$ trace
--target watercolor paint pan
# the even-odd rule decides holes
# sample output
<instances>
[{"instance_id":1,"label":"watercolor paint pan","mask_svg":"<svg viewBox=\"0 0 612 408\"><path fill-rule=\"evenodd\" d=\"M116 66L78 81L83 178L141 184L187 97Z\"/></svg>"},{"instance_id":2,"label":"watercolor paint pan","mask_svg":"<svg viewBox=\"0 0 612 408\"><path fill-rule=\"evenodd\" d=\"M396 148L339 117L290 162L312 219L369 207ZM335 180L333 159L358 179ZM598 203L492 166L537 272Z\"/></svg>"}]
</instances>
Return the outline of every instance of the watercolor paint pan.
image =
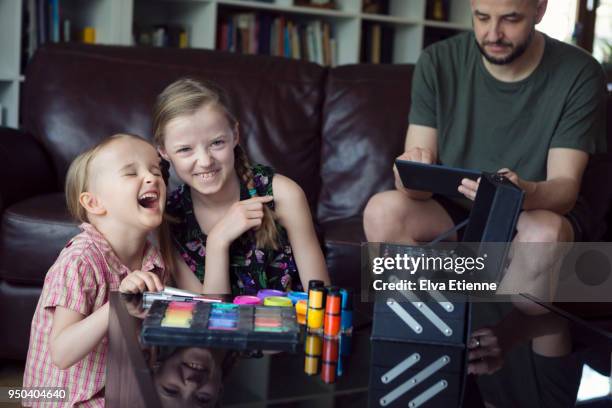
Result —
<instances>
[{"instance_id":1,"label":"watercolor paint pan","mask_svg":"<svg viewBox=\"0 0 612 408\"><path fill-rule=\"evenodd\" d=\"M141 337L144 344L176 346L195 346L228 348L240 350L250 349L290 351L295 352L299 343L300 331L294 308L239 305L225 303L179 302L155 300L150 308L142 326Z\"/></svg>"}]
</instances>

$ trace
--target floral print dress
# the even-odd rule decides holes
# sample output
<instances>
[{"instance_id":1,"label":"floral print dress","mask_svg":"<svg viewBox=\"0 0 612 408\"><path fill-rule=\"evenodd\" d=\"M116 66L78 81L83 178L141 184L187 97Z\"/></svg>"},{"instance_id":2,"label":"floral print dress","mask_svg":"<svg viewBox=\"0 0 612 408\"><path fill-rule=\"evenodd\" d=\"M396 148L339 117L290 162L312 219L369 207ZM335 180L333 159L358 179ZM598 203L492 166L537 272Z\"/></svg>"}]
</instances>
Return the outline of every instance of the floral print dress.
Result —
<instances>
[{"instance_id":1,"label":"floral print dress","mask_svg":"<svg viewBox=\"0 0 612 408\"><path fill-rule=\"evenodd\" d=\"M264 249L257 249L255 241L255 233L251 230L247 231L232 243L229 250L230 280L233 295L246 294L256 294L258 290L264 288L282 290L302 290L297 268L285 229L277 222L275 222L278 231L279 241L278 250ZM194 213L190 187L184 184L171 193L167 203L166 210L171 219L170 230L174 244L181 256L202 283L205 272L206 240L207 236L202 232ZM273 195L272 188L272 183L274 172L272 168L261 165L253 165L252 171L258 196ZM241 181L240 190L240 201L250 198L247 187ZM274 211L274 201L267 204Z\"/></svg>"}]
</instances>

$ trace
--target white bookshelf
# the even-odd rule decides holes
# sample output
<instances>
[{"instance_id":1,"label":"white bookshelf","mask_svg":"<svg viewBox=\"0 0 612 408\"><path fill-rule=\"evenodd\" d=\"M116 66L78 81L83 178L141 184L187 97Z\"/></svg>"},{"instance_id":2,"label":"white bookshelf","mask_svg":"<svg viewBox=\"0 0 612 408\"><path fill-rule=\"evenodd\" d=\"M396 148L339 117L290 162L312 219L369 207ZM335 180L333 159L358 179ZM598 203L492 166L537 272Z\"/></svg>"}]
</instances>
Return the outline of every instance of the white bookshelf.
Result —
<instances>
[{"instance_id":1,"label":"white bookshelf","mask_svg":"<svg viewBox=\"0 0 612 408\"><path fill-rule=\"evenodd\" d=\"M21 55L21 38L22 8L21 1L17 0L0 0L0 110L0 123L4 126L16 127L18 122L19 90Z\"/></svg>"},{"instance_id":2,"label":"white bookshelf","mask_svg":"<svg viewBox=\"0 0 612 408\"><path fill-rule=\"evenodd\" d=\"M60 0L61 19L69 19L73 28L79 30L85 27L94 27L96 34L96 44L134 45L133 33L136 27L150 27L160 24L172 24L180 26L187 30L189 47L195 48L214 49L217 42L217 24L221 15L236 12L268 12L285 16L299 23L319 20L329 23L337 45L337 64L352 64L360 62L361 43L364 38L363 28L365 24L376 24L393 28L392 63L415 63L420 55L427 30L444 29L460 31L471 29L469 0L450 0L449 22L426 20L426 0L389 0L389 15L362 13L362 0L336 0L336 9L315 8L295 5L293 0L275 0L269 3L251 0ZM4 124L13 127L18 126L18 114L20 74L22 5L39 0L0 0L0 102Z\"/></svg>"},{"instance_id":3,"label":"white bookshelf","mask_svg":"<svg viewBox=\"0 0 612 408\"><path fill-rule=\"evenodd\" d=\"M393 63L416 63L421 50L426 27L445 28L459 31L471 29L469 0L451 0L448 22L426 20L426 0L390 0L389 15L361 13L361 0L336 0L336 9L323 9L294 5L294 0L275 0L271 2L262 2L250 0L126 0L134 2L133 22L142 26L166 23L180 24L188 31L190 47L214 49L216 42L218 16L224 12L237 12L256 11L283 14L298 22L320 19L331 24L333 34L338 44L337 64L353 64L359 62L362 37L362 23L366 22L377 23L394 28Z\"/></svg>"}]
</instances>

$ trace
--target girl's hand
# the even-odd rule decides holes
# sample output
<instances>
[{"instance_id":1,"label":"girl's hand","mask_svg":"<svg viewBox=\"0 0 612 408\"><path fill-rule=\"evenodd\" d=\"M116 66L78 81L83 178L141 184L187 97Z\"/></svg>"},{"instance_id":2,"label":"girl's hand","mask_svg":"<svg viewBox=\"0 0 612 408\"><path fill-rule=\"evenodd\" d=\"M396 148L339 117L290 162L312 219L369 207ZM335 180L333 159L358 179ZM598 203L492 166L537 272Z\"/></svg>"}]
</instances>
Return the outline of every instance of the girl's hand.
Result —
<instances>
[{"instance_id":1,"label":"girl's hand","mask_svg":"<svg viewBox=\"0 0 612 408\"><path fill-rule=\"evenodd\" d=\"M504 363L504 351L497 333L494 329L486 327L473 332L468 344L468 374L474 374L478 375L485 374L492 374L501 369Z\"/></svg>"},{"instance_id":2,"label":"girl's hand","mask_svg":"<svg viewBox=\"0 0 612 408\"><path fill-rule=\"evenodd\" d=\"M143 302L141 298L134 298L125 300L125 304L127 312L131 315L137 318L142 319L146 318L147 311L143 307Z\"/></svg>"},{"instance_id":3,"label":"girl's hand","mask_svg":"<svg viewBox=\"0 0 612 408\"><path fill-rule=\"evenodd\" d=\"M228 247L231 243L245 232L253 228L258 228L262 223L264 212L263 206L267 203L273 201L273 196L264 196L262 197L255 197L234 203L226 213L210 231L207 244L212 240L223 245Z\"/></svg>"},{"instance_id":4,"label":"girl's hand","mask_svg":"<svg viewBox=\"0 0 612 408\"><path fill-rule=\"evenodd\" d=\"M159 278L155 273L136 270L127 275L122 281L118 290L123 293L141 293L145 291L157 292L162 291L164 287Z\"/></svg>"}]
</instances>

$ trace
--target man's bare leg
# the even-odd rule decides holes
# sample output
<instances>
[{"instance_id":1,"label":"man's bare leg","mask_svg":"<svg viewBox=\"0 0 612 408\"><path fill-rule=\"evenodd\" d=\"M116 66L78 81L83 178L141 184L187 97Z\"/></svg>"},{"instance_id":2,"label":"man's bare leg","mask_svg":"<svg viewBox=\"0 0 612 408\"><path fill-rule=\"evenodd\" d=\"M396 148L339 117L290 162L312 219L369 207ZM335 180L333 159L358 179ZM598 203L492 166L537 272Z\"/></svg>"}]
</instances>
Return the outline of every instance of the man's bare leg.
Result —
<instances>
[{"instance_id":1,"label":"man's bare leg","mask_svg":"<svg viewBox=\"0 0 612 408\"><path fill-rule=\"evenodd\" d=\"M574 238L573 228L566 218L552 212L543 210L534 210L522 212L517 225L517 234L514 240L516 244L510 265L500 285L500 292L513 294L528 293L544 301L552 302L557 287L559 271L565 254L567 245L562 243L572 242ZM551 327L557 328L534 338L532 346L537 354L548 356L555 356L567 354L571 349L571 340L567 324L563 319L550 317ZM548 310L519 296L513 296L513 303L516 308L526 315L534 316L547 314Z\"/></svg>"},{"instance_id":2,"label":"man's bare leg","mask_svg":"<svg viewBox=\"0 0 612 408\"><path fill-rule=\"evenodd\" d=\"M368 242L382 242L412 244L431 241L454 226L453 221L445 209L434 199L416 200L409 197L403 192L395 190L375 194L369 201L364 211L364 228ZM450 239L456 240L456 235Z\"/></svg>"},{"instance_id":3,"label":"man's bare leg","mask_svg":"<svg viewBox=\"0 0 612 408\"><path fill-rule=\"evenodd\" d=\"M544 301L552 301L557 284L558 272L568 242L573 242L573 228L567 219L552 212L543 210L534 210L522 212L517 225L517 234L513 242L512 257L511 262L505 275L500 284L500 293L507 293L511 294L528 293ZM522 312L529 313L528 309Z\"/></svg>"}]
</instances>

